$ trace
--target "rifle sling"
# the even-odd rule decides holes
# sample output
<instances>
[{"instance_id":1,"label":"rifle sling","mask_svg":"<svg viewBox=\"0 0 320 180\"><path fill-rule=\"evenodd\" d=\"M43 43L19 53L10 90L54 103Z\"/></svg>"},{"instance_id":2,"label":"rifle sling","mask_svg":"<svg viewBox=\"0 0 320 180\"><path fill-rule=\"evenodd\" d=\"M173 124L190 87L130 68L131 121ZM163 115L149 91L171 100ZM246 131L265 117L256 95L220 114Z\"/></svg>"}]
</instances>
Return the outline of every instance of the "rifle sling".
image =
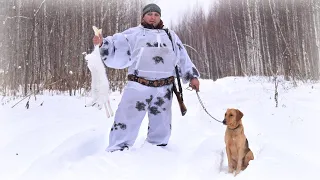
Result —
<instances>
[{"instance_id":1,"label":"rifle sling","mask_svg":"<svg viewBox=\"0 0 320 180\"><path fill-rule=\"evenodd\" d=\"M179 71L177 66L176 64L175 69L176 74L179 90L179 92L181 96L181 100L183 101L182 86L181 87L180 76ZM167 34L172 44L173 52L174 50L174 46L173 41L171 35L172 34L170 34L168 29L164 29L164 30ZM175 86L174 82L173 85Z\"/></svg>"}]
</instances>

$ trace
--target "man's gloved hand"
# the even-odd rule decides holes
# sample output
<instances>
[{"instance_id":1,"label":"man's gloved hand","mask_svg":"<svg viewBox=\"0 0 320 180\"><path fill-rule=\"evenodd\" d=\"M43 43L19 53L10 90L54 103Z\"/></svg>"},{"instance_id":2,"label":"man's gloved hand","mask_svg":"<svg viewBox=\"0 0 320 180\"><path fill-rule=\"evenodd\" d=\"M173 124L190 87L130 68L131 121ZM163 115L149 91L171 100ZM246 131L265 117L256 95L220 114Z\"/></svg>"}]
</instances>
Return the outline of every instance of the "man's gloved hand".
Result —
<instances>
[{"instance_id":1,"label":"man's gloved hand","mask_svg":"<svg viewBox=\"0 0 320 180\"><path fill-rule=\"evenodd\" d=\"M102 34L97 35L99 36L95 35L93 38L93 44L96 45L94 46L99 45L99 48L101 46L103 41L103 37Z\"/></svg>"},{"instance_id":2,"label":"man's gloved hand","mask_svg":"<svg viewBox=\"0 0 320 180\"><path fill-rule=\"evenodd\" d=\"M198 92L199 92L199 86L200 84L198 79L196 78L192 78L190 81L189 87L190 85L190 87Z\"/></svg>"}]
</instances>

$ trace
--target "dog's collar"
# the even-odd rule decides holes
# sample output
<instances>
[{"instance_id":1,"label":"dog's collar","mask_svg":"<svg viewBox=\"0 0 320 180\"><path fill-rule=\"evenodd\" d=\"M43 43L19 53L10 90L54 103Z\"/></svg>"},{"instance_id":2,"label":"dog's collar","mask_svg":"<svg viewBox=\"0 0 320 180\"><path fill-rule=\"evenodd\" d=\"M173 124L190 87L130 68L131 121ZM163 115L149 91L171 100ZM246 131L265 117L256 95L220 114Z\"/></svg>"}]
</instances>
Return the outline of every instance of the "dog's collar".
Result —
<instances>
[{"instance_id":1,"label":"dog's collar","mask_svg":"<svg viewBox=\"0 0 320 180\"><path fill-rule=\"evenodd\" d=\"M228 127L229 130L234 130L238 129L241 125L240 123L237 127L232 129Z\"/></svg>"}]
</instances>

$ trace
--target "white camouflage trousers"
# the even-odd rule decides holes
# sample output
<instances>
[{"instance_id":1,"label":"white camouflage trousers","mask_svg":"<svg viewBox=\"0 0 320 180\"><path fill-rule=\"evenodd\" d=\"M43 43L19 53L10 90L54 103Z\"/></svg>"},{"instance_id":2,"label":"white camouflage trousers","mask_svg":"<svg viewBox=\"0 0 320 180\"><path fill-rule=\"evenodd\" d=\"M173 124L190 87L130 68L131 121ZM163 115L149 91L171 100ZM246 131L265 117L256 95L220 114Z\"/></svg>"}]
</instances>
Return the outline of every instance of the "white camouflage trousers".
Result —
<instances>
[{"instance_id":1,"label":"white camouflage trousers","mask_svg":"<svg viewBox=\"0 0 320 180\"><path fill-rule=\"evenodd\" d=\"M159 145L165 145L168 143L171 133L171 124L172 114L171 110L172 100L172 85L170 85L159 87L149 87L130 80L124 90L123 95L117 110L116 110L114 122L109 135L109 144L106 151L110 151L121 150L125 147L132 147L138 135L141 124L147 112L149 121L148 128L147 141L152 144Z\"/></svg>"}]
</instances>

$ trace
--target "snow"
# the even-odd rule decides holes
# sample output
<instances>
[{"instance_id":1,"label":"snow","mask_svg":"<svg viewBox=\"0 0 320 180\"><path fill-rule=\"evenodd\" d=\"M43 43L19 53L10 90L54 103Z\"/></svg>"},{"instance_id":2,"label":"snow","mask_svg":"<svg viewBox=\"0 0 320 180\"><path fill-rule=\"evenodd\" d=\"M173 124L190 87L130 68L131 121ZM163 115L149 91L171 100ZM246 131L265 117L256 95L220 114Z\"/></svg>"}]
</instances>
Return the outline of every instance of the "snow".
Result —
<instances>
[{"instance_id":1,"label":"snow","mask_svg":"<svg viewBox=\"0 0 320 180\"><path fill-rule=\"evenodd\" d=\"M320 111L320 83L298 83L296 88L292 83L281 80L279 87L279 107L275 108L274 93L274 83L263 77L226 77L216 81L208 80L201 80L201 90L199 94L206 108L215 118L222 120L227 108L237 108L244 113L243 121L245 133L255 157L246 170L235 177L227 172L227 165L224 140L224 133L226 127L210 118L202 108L194 91L184 90L184 98L188 111L185 117L181 115L175 98L173 102L173 111L172 135L168 147L158 147L145 142L148 124L147 117L143 122L136 143L130 150L111 153L104 151L108 144L108 134L113 123L113 118L106 119L105 111L92 108L84 107L85 103L91 99L89 97L58 95L53 96L49 93L30 99L30 109L24 108L26 100L12 108L10 107L21 99L12 100L5 104L8 97L2 98L0 109L0 180L18 179L25 180L69 180L73 179L82 180L121 180L125 179L136 180L148 179L163 180L174 180L178 179L203 180L213 179L217 180L238 179L252 180L317 179L320 159L320 147L317 132L320 126L320 121L318 115ZM111 105L115 110L121 98L120 92L113 92L111 96Z\"/></svg>"}]
</instances>

